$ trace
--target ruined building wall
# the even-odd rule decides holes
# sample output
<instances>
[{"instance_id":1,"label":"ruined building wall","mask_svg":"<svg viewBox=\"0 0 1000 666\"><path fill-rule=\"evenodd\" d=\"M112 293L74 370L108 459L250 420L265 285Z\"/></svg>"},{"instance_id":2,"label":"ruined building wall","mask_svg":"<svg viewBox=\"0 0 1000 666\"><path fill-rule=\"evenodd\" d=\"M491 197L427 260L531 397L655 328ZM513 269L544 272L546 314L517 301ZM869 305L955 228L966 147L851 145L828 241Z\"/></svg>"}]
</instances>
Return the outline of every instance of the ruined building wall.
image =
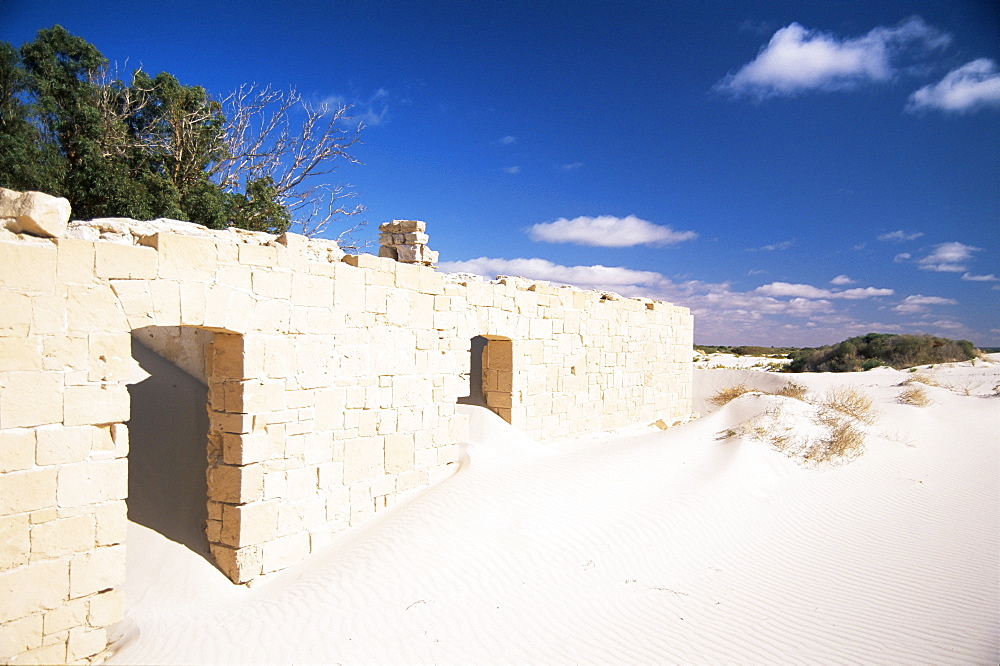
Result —
<instances>
[{"instance_id":1,"label":"ruined building wall","mask_svg":"<svg viewBox=\"0 0 1000 666\"><path fill-rule=\"evenodd\" d=\"M0 236L0 594L0 660L16 662L86 662L105 649L108 628L122 617L130 404L128 384L137 380L131 340L136 339L207 385L207 536L215 562L234 582L245 582L296 563L339 532L454 471L468 427L455 402L470 393L471 339L486 336L481 383L490 408L540 440L645 421L682 419L690 412L692 320L687 310L670 304L550 286L512 277L486 282L441 274L431 268L368 255L345 256L330 242L236 231L214 232L186 223L106 220L67 227L63 225L8 226ZM4 202L0 192L0 218L21 219Z\"/></svg>"}]
</instances>

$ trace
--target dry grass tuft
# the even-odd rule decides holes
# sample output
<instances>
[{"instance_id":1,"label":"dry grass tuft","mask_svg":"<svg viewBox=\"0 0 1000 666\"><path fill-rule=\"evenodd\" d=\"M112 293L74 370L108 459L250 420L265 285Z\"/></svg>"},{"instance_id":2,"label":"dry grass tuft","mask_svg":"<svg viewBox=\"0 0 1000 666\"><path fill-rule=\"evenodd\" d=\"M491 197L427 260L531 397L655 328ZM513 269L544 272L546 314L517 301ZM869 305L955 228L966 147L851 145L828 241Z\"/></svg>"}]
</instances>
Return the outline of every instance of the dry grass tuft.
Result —
<instances>
[{"instance_id":1,"label":"dry grass tuft","mask_svg":"<svg viewBox=\"0 0 1000 666\"><path fill-rule=\"evenodd\" d=\"M746 393L754 390L742 383L737 385L721 389L708 400L713 405L720 407L737 398Z\"/></svg>"},{"instance_id":2,"label":"dry grass tuft","mask_svg":"<svg viewBox=\"0 0 1000 666\"><path fill-rule=\"evenodd\" d=\"M823 397L819 405L821 413L833 411L849 416L863 423L870 425L877 420L879 413L875 408L873 399L868 394L849 386L838 386L830 389ZM836 418L836 415L829 415L825 418Z\"/></svg>"},{"instance_id":3,"label":"dry grass tuft","mask_svg":"<svg viewBox=\"0 0 1000 666\"><path fill-rule=\"evenodd\" d=\"M718 439L737 437L763 442L806 466L815 467L850 461L863 453L868 430L878 416L872 398L863 392L851 387L837 387L828 392L817 403L806 399L804 387L793 387L785 391L774 394L797 398L811 406L806 412L800 414L806 421L797 421L785 410L791 403L774 405L763 413L717 434ZM792 412L800 412L802 408L796 408Z\"/></svg>"},{"instance_id":4,"label":"dry grass tuft","mask_svg":"<svg viewBox=\"0 0 1000 666\"><path fill-rule=\"evenodd\" d=\"M828 428L828 434L824 437L812 440L800 455L805 462L812 464L821 464L841 460L851 460L864 453L865 435L850 418L841 417L828 420L824 423Z\"/></svg>"},{"instance_id":5,"label":"dry grass tuft","mask_svg":"<svg viewBox=\"0 0 1000 666\"><path fill-rule=\"evenodd\" d=\"M789 382L776 392L773 394L775 395L793 398L798 400L805 401L805 397L808 391L806 386L793 382Z\"/></svg>"},{"instance_id":6,"label":"dry grass tuft","mask_svg":"<svg viewBox=\"0 0 1000 666\"><path fill-rule=\"evenodd\" d=\"M929 406L932 402L924 388L919 386L912 386L900 393L897 397L897 401L901 403L921 407Z\"/></svg>"},{"instance_id":7,"label":"dry grass tuft","mask_svg":"<svg viewBox=\"0 0 1000 666\"><path fill-rule=\"evenodd\" d=\"M941 386L931 375L921 372L914 372L902 383L905 384L920 383L927 386L936 387Z\"/></svg>"},{"instance_id":8,"label":"dry grass tuft","mask_svg":"<svg viewBox=\"0 0 1000 666\"><path fill-rule=\"evenodd\" d=\"M955 384L949 384L944 387L959 395L972 396L976 394L983 385L983 381L967 380L961 383Z\"/></svg>"}]
</instances>

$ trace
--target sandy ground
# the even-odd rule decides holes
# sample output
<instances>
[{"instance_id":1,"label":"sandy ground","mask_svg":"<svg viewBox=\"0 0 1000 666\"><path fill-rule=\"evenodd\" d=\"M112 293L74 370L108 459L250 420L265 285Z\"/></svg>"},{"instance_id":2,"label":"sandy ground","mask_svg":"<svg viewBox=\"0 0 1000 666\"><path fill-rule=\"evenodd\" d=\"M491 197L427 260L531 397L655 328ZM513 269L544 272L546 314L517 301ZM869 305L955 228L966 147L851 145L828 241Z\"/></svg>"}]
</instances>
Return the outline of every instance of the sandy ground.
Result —
<instances>
[{"instance_id":1,"label":"sandy ground","mask_svg":"<svg viewBox=\"0 0 1000 666\"><path fill-rule=\"evenodd\" d=\"M140 524L130 524L126 615L111 663L148 664L311 663L382 664L552 663L557 664L997 664L1000 652L1000 400L991 389L1000 382L1000 356L991 363L953 364L925 370L944 386L926 388L933 404L922 408L896 402L908 373L885 369L849 374L779 374L743 369L697 369L695 407L703 417L664 431L642 425L625 432L540 446L483 408L460 406L472 415L472 435L457 474L359 528L349 530L307 561L250 586L233 586L197 551ZM815 396L835 385L857 386L873 397L882 416L869 430L866 453L850 463L818 469L804 467L763 443L734 437L720 439L718 434L788 399L752 393L716 409L706 399L720 387L742 382L770 391L790 380L805 384ZM163 512L196 514L182 497ZM147 525L169 524L144 516Z\"/></svg>"}]
</instances>

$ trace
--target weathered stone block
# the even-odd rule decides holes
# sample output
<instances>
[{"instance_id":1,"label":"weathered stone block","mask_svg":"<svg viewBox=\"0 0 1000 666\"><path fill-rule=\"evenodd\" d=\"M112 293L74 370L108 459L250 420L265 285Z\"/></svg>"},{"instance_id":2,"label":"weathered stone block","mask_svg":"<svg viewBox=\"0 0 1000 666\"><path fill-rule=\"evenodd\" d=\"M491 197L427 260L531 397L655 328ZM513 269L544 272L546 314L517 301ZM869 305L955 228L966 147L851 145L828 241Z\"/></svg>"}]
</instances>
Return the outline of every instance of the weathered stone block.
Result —
<instances>
[{"instance_id":1,"label":"weathered stone block","mask_svg":"<svg viewBox=\"0 0 1000 666\"><path fill-rule=\"evenodd\" d=\"M293 305L310 306L329 308L333 306L334 283L331 279L302 273L295 273L292 280L291 301Z\"/></svg>"},{"instance_id":2,"label":"weathered stone block","mask_svg":"<svg viewBox=\"0 0 1000 666\"><path fill-rule=\"evenodd\" d=\"M128 427L123 423L116 423L110 425L110 432L114 448L116 458L122 458L128 455L129 447Z\"/></svg>"},{"instance_id":3,"label":"weathered stone block","mask_svg":"<svg viewBox=\"0 0 1000 666\"><path fill-rule=\"evenodd\" d=\"M265 431L243 434L223 433L222 439L223 445L223 460L228 465L246 465L280 457L283 451L283 444L278 437Z\"/></svg>"},{"instance_id":4,"label":"weathered stone block","mask_svg":"<svg viewBox=\"0 0 1000 666\"><path fill-rule=\"evenodd\" d=\"M95 546L95 522L93 516L82 514L63 519L55 520L35 525L31 532L31 556L33 560L56 558L74 553L87 551Z\"/></svg>"},{"instance_id":5,"label":"weathered stone block","mask_svg":"<svg viewBox=\"0 0 1000 666\"><path fill-rule=\"evenodd\" d=\"M148 282L139 280L111 280L111 286L127 319L130 330L134 330L155 324L154 311ZM98 325L87 325L82 322L75 323L71 317L70 325L73 330L110 330ZM80 298L77 304L70 300L71 314L82 308L86 308L86 300ZM88 294L96 293L100 288L96 287L88 290ZM94 313L87 311L88 316L93 317Z\"/></svg>"},{"instance_id":6,"label":"weathered stone block","mask_svg":"<svg viewBox=\"0 0 1000 666\"><path fill-rule=\"evenodd\" d=\"M68 631L72 628L87 624L88 601L84 599L69 601L59 607L44 613L44 635L48 637Z\"/></svg>"},{"instance_id":7,"label":"weathered stone block","mask_svg":"<svg viewBox=\"0 0 1000 666\"><path fill-rule=\"evenodd\" d=\"M150 283L150 295L153 310L152 314L158 326L177 326L182 323L181 308L180 283L172 280L155 280Z\"/></svg>"},{"instance_id":8,"label":"weathered stone block","mask_svg":"<svg viewBox=\"0 0 1000 666\"><path fill-rule=\"evenodd\" d=\"M31 545L30 538L30 524L28 514L22 513L17 515L0 517L0 571L5 571L26 564L29 560L30 549Z\"/></svg>"},{"instance_id":9,"label":"weathered stone block","mask_svg":"<svg viewBox=\"0 0 1000 666\"><path fill-rule=\"evenodd\" d=\"M179 282L180 300L181 324L187 326L200 326L204 324L205 315L207 304L207 286L201 282L183 282Z\"/></svg>"},{"instance_id":10,"label":"weathered stone block","mask_svg":"<svg viewBox=\"0 0 1000 666\"><path fill-rule=\"evenodd\" d=\"M345 441L344 484L352 484L380 476L385 473L384 443L381 436L366 436Z\"/></svg>"},{"instance_id":11,"label":"weathered stone block","mask_svg":"<svg viewBox=\"0 0 1000 666\"><path fill-rule=\"evenodd\" d=\"M57 641L18 655L14 663L21 665L35 664L39 665L58 664L66 663L66 655L67 653L65 641Z\"/></svg>"},{"instance_id":12,"label":"weathered stone block","mask_svg":"<svg viewBox=\"0 0 1000 666\"><path fill-rule=\"evenodd\" d=\"M92 627L107 627L121 621L124 615L123 606L123 593L118 590L110 590L99 594L89 600L88 624Z\"/></svg>"},{"instance_id":13,"label":"weathered stone block","mask_svg":"<svg viewBox=\"0 0 1000 666\"><path fill-rule=\"evenodd\" d=\"M0 188L0 219L7 218L8 222L4 226L13 233L23 233L43 237L57 237L65 235L71 211L69 203L67 199L35 191L21 192Z\"/></svg>"},{"instance_id":14,"label":"weathered stone block","mask_svg":"<svg viewBox=\"0 0 1000 666\"><path fill-rule=\"evenodd\" d=\"M90 595L107 590L118 588L124 583L125 575L125 547L121 545L98 548L91 552L77 555L70 561L70 598L74 599Z\"/></svg>"},{"instance_id":15,"label":"weathered stone block","mask_svg":"<svg viewBox=\"0 0 1000 666\"><path fill-rule=\"evenodd\" d=\"M19 336L14 337L2 336L0 340L0 372L29 371L39 371L45 369L42 354L42 338L38 336L27 337Z\"/></svg>"},{"instance_id":16,"label":"weathered stone block","mask_svg":"<svg viewBox=\"0 0 1000 666\"><path fill-rule=\"evenodd\" d=\"M248 244L238 244L238 261L242 264L266 267L272 267L278 264L278 248L271 246Z\"/></svg>"},{"instance_id":17,"label":"weathered stone block","mask_svg":"<svg viewBox=\"0 0 1000 666\"><path fill-rule=\"evenodd\" d=\"M0 374L0 429L15 428L57 423L63 420L63 377L61 373L45 372L12 372Z\"/></svg>"},{"instance_id":18,"label":"weathered stone block","mask_svg":"<svg viewBox=\"0 0 1000 666\"><path fill-rule=\"evenodd\" d=\"M310 553L310 540L308 531L286 536L264 544L261 548L263 573L266 573L283 569L304 559Z\"/></svg>"},{"instance_id":19,"label":"weathered stone block","mask_svg":"<svg viewBox=\"0 0 1000 666\"><path fill-rule=\"evenodd\" d=\"M0 289L0 312L4 313L4 317L0 317L0 333L7 336L22 337L27 336L31 325L33 299L25 294L6 289Z\"/></svg>"},{"instance_id":20,"label":"weathered stone block","mask_svg":"<svg viewBox=\"0 0 1000 666\"><path fill-rule=\"evenodd\" d=\"M27 469L34 466L36 441L35 431L31 429L18 428L16 429L0 430L0 473L4 473Z\"/></svg>"},{"instance_id":21,"label":"weathered stone block","mask_svg":"<svg viewBox=\"0 0 1000 666\"><path fill-rule=\"evenodd\" d=\"M155 248L159 254L159 277L169 279L192 280L207 282L214 278L218 260L218 252L215 241L212 239L162 232L140 239L140 244Z\"/></svg>"},{"instance_id":22,"label":"weathered stone block","mask_svg":"<svg viewBox=\"0 0 1000 666\"><path fill-rule=\"evenodd\" d=\"M43 623L43 615L39 613L8 623L0 624L0 662L7 663L23 663L19 660L14 661L13 657L29 650L41 646L43 637L42 629ZM50 663L58 663L54 661Z\"/></svg>"},{"instance_id":23,"label":"weathered stone block","mask_svg":"<svg viewBox=\"0 0 1000 666\"><path fill-rule=\"evenodd\" d=\"M254 546L237 549L219 544L211 543L210 547L213 558L225 574L235 583L245 583L260 575L262 570L259 547Z\"/></svg>"},{"instance_id":24,"label":"weathered stone block","mask_svg":"<svg viewBox=\"0 0 1000 666\"><path fill-rule=\"evenodd\" d=\"M157 274L157 252L151 248L145 247L106 242L95 243L96 261L95 275L100 278L154 278Z\"/></svg>"},{"instance_id":25,"label":"weathered stone block","mask_svg":"<svg viewBox=\"0 0 1000 666\"><path fill-rule=\"evenodd\" d=\"M67 646L67 661L71 663L80 661L94 656L104 650L107 645L107 631L103 628L92 629L85 627L76 627L70 630Z\"/></svg>"},{"instance_id":26,"label":"weathered stone block","mask_svg":"<svg viewBox=\"0 0 1000 666\"><path fill-rule=\"evenodd\" d=\"M96 506L93 511L96 522L96 529L95 540L97 546L107 546L125 543L128 522L127 515L127 506L125 500L117 500Z\"/></svg>"},{"instance_id":27,"label":"weathered stone block","mask_svg":"<svg viewBox=\"0 0 1000 666\"><path fill-rule=\"evenodd\" d=\"M128 332L118 332L114 333L93 333L88 336L88 357L90 368L88 376L89 381L109 381L114 382L127 380L132 369L131 344L131 337Z\"/></svg>"},{"instance_id":28,"label":"weathered stone block","mask_svg":"<svg viewBox=\"0 0 1000 666\"><path fill-rule=\"evenodd\" d=\"M101 384L103 385L71 386L65 387L65 406L62 420L65 425L69 426L91 424L108 424L128 421L130 412L130 400L126 385Z\"/></svg>"},{"instance_id":29,"label":"weathered stone block","mask_svg":"<svg viewBox=\"0 0 1000 666\"><path fill-rule=\"evenodd\" d=\"M263 543L274 539L277 535L278 502L268 501L236 506L223 505L223 516L222 543L232 547L240 547Z\"/></svg>"},{"instance_id":30,"label":"weathered stone block","mask_svg":"<svg viewBox=\"0 0 1000 666\"><path fill-rule=\"evenodd\" d=\"M287 300L291 297L292 289L292 274L287 272L279 272L274 270L272 266L252 270L252 286L254 294L266 298L274 298Z\"/></svg>"},{"instance_id":31,"label":"weathered stone block","mask_svg":"<svg viewBox=\"0 0 1000 666\"><path fill-rule=\"evenodd\" d=\"M89 284L94 281L96 257L95 243L78 239L60 238L56 240L57 254L57 281L64 284Z\"/></svg>"},{"instance_id":32,"label":"weathered stone block","mask_svg":"<svg viewBox=\"0 0 1000 666\"><path fill-rule=\"evenodd\" d=\"M27 470L0 475L0 515L7 515L26 512L56 506L57 472L56 468L36 468Z\"/></svg>"},{"instance_id":33,"label":"weathered stone block","mask_svg":"<svg viewBox=\"0 0 1000 666\"><path fill-rule=\"evenodd\" d=\"M434 270L421 270L419 274L419 279L417 287L419 292L426 294L436 295L444 293L444 279L442 275L433 271Z\"/></svg>"},{"instance_id":34,"label":"weathered stone block","mask_svg":"<svg viewBox=\"0 0 1000 666\"><path fill-rule=\"evenodd\" d=\"M385 471L390 474L411 471L414 465L414 439L412 434L397 433L385 436Z\"/></svg>"},{"instance_id":35,"label":"weathered stone block","mask_svg":"<svg viewBox=\"0 0 1000 666\"><path fill-rule=\"evenodd\" d=\"M110 460L95 460L59 467L58 472L58 506L65 508L77 507L116 500L122 500L127 496L128 490L127 476L128 468L127 459L114 459Z\"/></svg>"},{"instance_id":36,"label":"weathered stone block","mask_svg":"<svg viewBox=\"0 0 1000 666\"><path fill-rule=\"evenodd\" d=\"M216 333L211 348L213 374L217 377L223 377L227 379L247 379L251 377L245 371L247 359L244 350L244 340L243 336L225 333Z\"/></svg>"},{"instance_id":37,"label":"weathered stone block","mask_svg":"<svg viewBox=\"0 0 1000 666\"><path fill-rule=\"evenodd\" d=\"M222 465L210 467L207 474L209 493L212 498L217 501L238 504L244 504L261 499L263 495L263 467L257 463L243 466Z\"/></svg>"},{"instance_id":38,"label":"weathered stone block","mask_svg":"<svg viewBox=\"0 0 1000 666\"><path fill-rule=\"evenodd\" d=\"M0 599L4 600L0 607L0 623L20 619L30 614L59 607L69 597L69 562L65 560L46 560L6 572L0 574Z\"/></svg>"}]
</instances>

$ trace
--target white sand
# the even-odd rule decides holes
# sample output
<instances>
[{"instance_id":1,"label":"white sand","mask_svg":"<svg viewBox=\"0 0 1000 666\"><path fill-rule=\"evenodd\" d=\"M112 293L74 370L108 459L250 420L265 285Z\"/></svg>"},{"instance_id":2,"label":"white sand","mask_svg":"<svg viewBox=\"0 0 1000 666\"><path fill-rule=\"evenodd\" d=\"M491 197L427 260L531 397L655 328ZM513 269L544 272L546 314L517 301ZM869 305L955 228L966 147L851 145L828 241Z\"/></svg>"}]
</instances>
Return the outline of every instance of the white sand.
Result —
<instances>
[{"instance_id":1,"label":"white sand","mask_svg":"<svg viewBox=\"0 0 1000 666\"><path fill-rule=\"evenodd\" d=\"M1000 400L991 390L1000 380L1000 364L962 364L931 369L959 389L927 388L934 404L923 409L894 402L906 373L881 368L867 373L778 375L744 370L696 370L703 417L679 427L539 446L484 409L463 406L474 415L472 440L458 474L360 528L350 530L322 552L249 588L233 586L201 556L145 527L132 525L129 537L126 621L113 663L257 663L860 664L996 664L1000 655ZM883 412L862 458L825 470L805 469L758 441L718 440L716 434L782 400L774 396L747 395L707 415L706 393L749 374L767 389L791 379L820 392L833 385L850 384L865 388ZM959 384L983 383L967 397Z\"/></svg>"}]
</instances>

